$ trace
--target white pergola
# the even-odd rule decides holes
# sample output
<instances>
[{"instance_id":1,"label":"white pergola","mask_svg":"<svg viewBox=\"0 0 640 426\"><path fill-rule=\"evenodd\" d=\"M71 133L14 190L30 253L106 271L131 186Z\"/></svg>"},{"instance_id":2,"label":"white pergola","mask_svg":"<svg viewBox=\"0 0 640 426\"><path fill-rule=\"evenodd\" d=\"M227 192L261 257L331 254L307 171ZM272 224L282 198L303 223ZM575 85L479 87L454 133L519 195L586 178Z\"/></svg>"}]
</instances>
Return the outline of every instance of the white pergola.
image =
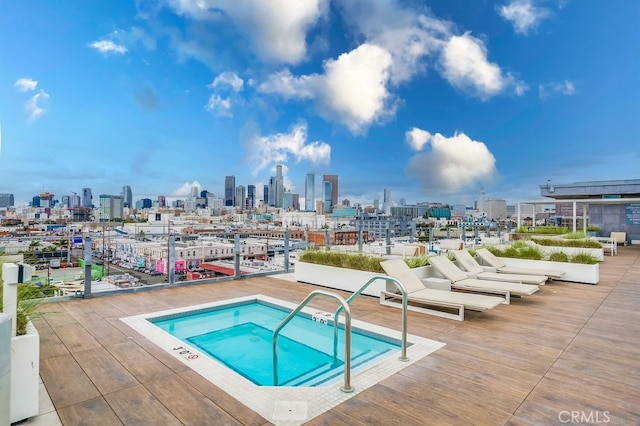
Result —
<instances>
[{"instance_id":1,"label":"white pergola","mask_svg":"<svg viewBox=\"0 0 640 426\"><path fill-rule=\"evenodd\" d=\"M552 199L532 201L519 201L517 205L517 226L520 226L521 222L521 205L534 205L534 214L533 227L535 227L535 206L538 205L561 204L572 204L573 208L573 232L577 232L577 205L582 204L586 205L591 204L600 204L604 205L617 204L633 204L640 203L640 198L593 198L589 199ZM586 213L587 209L583 208L583 231L586 232Z\"/></svg>"}]
</instances>

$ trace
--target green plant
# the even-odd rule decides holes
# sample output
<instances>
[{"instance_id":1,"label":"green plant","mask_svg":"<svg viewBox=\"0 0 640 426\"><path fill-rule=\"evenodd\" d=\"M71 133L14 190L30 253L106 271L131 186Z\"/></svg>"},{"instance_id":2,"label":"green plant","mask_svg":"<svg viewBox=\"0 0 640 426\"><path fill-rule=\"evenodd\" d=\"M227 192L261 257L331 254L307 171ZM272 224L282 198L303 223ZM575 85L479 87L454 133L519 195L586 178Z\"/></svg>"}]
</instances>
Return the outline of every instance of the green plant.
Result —
<instances>
[{"instance_id":1,"label":"green plant","mask_svg":"<svg viewBox=\"0 0 640 426\"><path fill-rule=\"evenodd\" d=\"M574 232L571 232L564 235L563 236L564 239L576 240L580 239L584 239L588 236L582 231L578 231Z\"/></svg>"},{"instance_id":2,"label":"green plant","mask_svg":"<svg viewBox=\"0 0 640 426\"><path fill-rule=\"evenodd\" d=\"M405 262L411 269L429 265L429 263L428 256L424 255L422 256L407 258L406 257Z\"/></svg>"},{"instance_id":3,"label":"green plant","mask_svg":"<svg viewBox=\"0 0 640 426\"><path fill-rule=\"evenodd\" d=\"M523 248L519 250L519 257L525 259L540 260L543 258L543 254L541 250L537 247L532 247L528 246Z\"/></svg>"},{"instance_id":4,"label":"green plant","mask_svg":"<svg viewBox=\"0 0 640 426\"><path fill-rule=\"evenodd\" d=\"M568 262L569 260L567 254L562 252L555 252L550 254L549 259L550 261L563 262Z\"/></svg>"},{"instance_id":5,"label":"green plant","mask_svg":"<svg viewBox=\"0 0 640 426\"><path fill-rule=\"evenodd\" d=\"M543 226L535 227L525 226L521 226L515 231L518 233L522 233L545 234L564 234L569 232L569 228L562 226Z\"/></svg>"},{"instance_id":6,"label":"green plant","mask_svg":"<svg viewBox=\"0 0 640 426\"><path fill-rule=\"evenodd\" d=\"M540 239L534 238L533 241L540 245L545 246L573 247L578 248L601 248L602 244L597 241L582 239L571 239L567 240L555 239Z\"/></svg>"},{"instance_id":7,"label":"green plant","mask_svg":"<svg viewBox=\"0 0 640 426\"><path fill-rule=\"evenodd\" d=\"M586 229L588 233L589 232L598 232L600 231L600 227L596 225L588 225Z\"/></svg>"},{"instance_id":8,"label":"green plant","mask_svg":"<svg viewBox=\"0 0 640 426\"><path fill-rule=\"evenodd\" d=\"M362 254L356 254L342 253L333 251L311 250L307 250L300 256L299 260L303 262L344 268L381 273L385 272L379 264L385 259L379 257L373 257Z\"/></svg>"},{"instance_id":9,"label":"green plant","mask_svg":"<svg viewBox=\"0 0 640 426\"><path fill-rule=\"evenodd\" d=\"M587 253L579 253L572 257L571 260L572 263L587 264L597 264L598 260L593 256Z\"/></svg>"},{"instance_id":10,"label":"green plant","mask_svg":"<svg viewBox=\"0 0 640 426\"><path fill-rule=\"evenodd\" d=\"M27 331L27 325L29 321L33 316L40 302L41 301L34 297L34 286L30 283L21 283L17 285L17 299L18 303L16 311L16 335L24 335ZM2 277L2 260L0 260L0 312L2 311L3 305L3 301L4 283ZM0 253L0 258L2 257L2 253Z\"/></svg>"}]
</instances>

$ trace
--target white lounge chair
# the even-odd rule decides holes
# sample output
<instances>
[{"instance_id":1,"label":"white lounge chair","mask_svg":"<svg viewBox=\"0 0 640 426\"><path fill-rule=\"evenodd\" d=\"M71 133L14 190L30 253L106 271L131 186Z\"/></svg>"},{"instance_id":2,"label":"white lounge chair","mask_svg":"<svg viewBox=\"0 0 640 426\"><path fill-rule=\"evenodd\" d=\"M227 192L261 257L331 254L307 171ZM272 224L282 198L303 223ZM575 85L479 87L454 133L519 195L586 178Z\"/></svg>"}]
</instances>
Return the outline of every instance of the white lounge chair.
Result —
<instances>
[{"instance_id":1,"label":"white lounge chair","mask_svg":"<svg viewBox=\"0 0 640 426\"><path fill-rule=\"evenodd\" d=\"M433 256L429 258L430 264L441 274L447 279L451 281L451 287L467 291L476 292L501 294L505 296L505 303L509 304L511 295L520 297L530 295L538 291L539 287L536 285L524 284L517 282L500 281L482 280L473 278L469 278L467 274L459 268L445 256Z\"/></svg>"},{"instance_id":2,"label":"white lounge chair","mask_svg":"<svg viewBox=\"0 0 640 426\"><path fill-rule=\"evenodd\" d=\"M526 268L508 267L504 261L485 248L476 249L476 254L489 266L495 267L497 273L509 273L513 274L536 275L543 274L550 278L560 278L565 275L564 271L544 269L544 268L536 269L538 268Z\"/></svg>"},{"instance_id":3,"label":"white lounge chair","mask_svg":"<svg viewBox=\"0 0 640 426\"><path fill-rule=\"evenodd\" d=\"M520 282L525 284L544 285L548 278L546 275L509 274L507 273L497 273L494 267L480 265L467 250L455 250L452 253L458 262L469 276L471 278L477 278L481 280Z\"/></svg>"},{"instance_id":4,"label":"white lounge chair","mask_svg":"<svg viewBox=\"0 0 640 426\"><path fill-rule=\"evenodd\" d=\"M495 307L503 302L503 298L474 294L455 292L439 289L426 288L423 282L416 276L402 259L392 259L381 262L381 266L389 276L401 282L408 294L408 309L414 311L425 313L446 318L455 319L460 321L464 320L464 310L484 311ZM402 294L389 291L381 291L380 296L380 303L387 306L401 307Z\"/></svg>"}]
</instances>

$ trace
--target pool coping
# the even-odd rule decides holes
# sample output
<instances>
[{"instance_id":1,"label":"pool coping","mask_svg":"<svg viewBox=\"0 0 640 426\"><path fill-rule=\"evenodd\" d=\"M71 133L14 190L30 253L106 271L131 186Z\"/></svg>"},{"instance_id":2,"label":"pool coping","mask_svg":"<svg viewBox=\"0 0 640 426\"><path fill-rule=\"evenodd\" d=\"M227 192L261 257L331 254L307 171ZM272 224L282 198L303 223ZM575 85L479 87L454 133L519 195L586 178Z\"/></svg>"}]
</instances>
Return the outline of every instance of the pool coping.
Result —
<instances>
[{"instance_id":1,"label":"pool coping","mask_svg":"<svg viewBox=\"0 0 640 426\"><path fill-rule=\"evenodd\" d=\"M301 424L325 412L446 345L444 343L409 334L406 339L412 344L407 347L408 361L401 361L396 357L391 357L365 370L352 375L351 382L354 392L346 393L341 391L342 381L324 387L280 387L258 386L192 346L173 336L151 323L148 319L239 303L256 300L294 310L297 304L260 294L252 295L125 317L119 319L205 378L277 426L292 426ZM364 330L399 340L402 334L395 330L358 320L352 318L352 326ZM309 315L314 315L318 310L306 307L301 311Z\"/></svg>"}]
</instances>

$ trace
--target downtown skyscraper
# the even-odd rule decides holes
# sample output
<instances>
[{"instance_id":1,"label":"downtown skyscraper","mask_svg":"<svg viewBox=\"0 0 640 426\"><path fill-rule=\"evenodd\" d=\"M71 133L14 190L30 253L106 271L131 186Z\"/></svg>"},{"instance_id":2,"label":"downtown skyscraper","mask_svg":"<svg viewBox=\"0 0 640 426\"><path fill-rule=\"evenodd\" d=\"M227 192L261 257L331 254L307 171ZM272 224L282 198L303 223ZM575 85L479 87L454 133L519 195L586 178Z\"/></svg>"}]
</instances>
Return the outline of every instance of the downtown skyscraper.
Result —
<instances>
[{"instance_id":1,"label":"downtown skyscraper","mask_svg":"<svg viewBox=\"0 0 640 426\"><path fill-rule=\"evenodd\" d=\"M332 212L336 205L337 207L338 195L338 175L323 175L323 200L325 203L325 212L328 213ZM327 185L328 182L331 185Z\"/></svg>"},{"instance_id":2,"label":"downtown skyscraper","mask_svg":"<svg viewBox=\"0 0 640 426\"><path fill-rule=\"evenodd\" d=\"M235 206L235 176L231 175L225 177L225 187L224 191L225 197L225 206Z\"/></svg>"},{"instance_id":3,"label":"downtown skyscraper","mask_svg":"<svg viewBox=\"0 0 640 426\"><path fill-rule=\"evenodd\" d=\"M310 212L315 211L315 173L307 173L305 181L305 211Z\"/></svg>"}]
</instances>

